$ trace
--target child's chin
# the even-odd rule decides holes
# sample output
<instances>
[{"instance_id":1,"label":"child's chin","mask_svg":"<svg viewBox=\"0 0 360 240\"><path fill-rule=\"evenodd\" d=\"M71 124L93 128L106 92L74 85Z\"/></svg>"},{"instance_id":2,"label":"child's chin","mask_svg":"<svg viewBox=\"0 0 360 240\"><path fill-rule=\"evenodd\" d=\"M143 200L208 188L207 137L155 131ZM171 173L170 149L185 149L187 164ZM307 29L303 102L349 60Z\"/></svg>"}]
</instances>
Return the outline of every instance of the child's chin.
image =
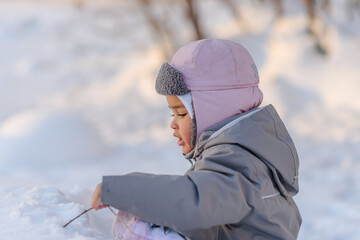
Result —
<instances>
[{"instance_id":1,"label":"child's chin","mask_svg":"<svg viewBox=\"0 0 360 240\"><path fill-rule=\"evenodd\" d=\"M190 146L186 145L185 144L182 148L183 154L187 154L187 153L191 152L192 148Z\"/></svg>"}]
</instances>

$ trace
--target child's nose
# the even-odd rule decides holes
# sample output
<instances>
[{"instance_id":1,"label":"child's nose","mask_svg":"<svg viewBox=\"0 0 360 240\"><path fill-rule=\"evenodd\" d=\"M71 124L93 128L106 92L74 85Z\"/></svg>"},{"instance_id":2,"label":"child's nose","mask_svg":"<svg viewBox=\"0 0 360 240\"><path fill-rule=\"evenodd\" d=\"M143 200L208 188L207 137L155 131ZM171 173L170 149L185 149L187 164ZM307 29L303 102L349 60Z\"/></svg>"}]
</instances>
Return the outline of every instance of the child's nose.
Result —
<instances>
[{"instance_id":1,"label":"child's nose","mask_svg":"<svg viewBox=\"0 0 360 240\"><path fill-rule=\"evenodd\" d=\"M170 128L175 129L177 128L177 125L174 118L170 123Z\"/></svg>"}]
</instances>

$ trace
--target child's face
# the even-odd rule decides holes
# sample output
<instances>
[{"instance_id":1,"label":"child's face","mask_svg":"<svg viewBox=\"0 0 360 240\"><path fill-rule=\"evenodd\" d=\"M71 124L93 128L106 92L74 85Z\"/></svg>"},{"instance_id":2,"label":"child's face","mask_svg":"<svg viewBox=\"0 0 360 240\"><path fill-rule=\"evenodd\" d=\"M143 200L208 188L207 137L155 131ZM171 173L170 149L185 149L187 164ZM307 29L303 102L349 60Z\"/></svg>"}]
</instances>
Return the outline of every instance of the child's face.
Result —
<instances>
[{"instance_id":1,"label":"child's face","mask_svg":"<svg viewBox=\"0 0 360 240\"><path fill-rule=\"evenodd\" d=\"M170 124L170 126L174 131L173 137L174 136L178 138L179 138L178 143L178 145L182 147L182 150L184 154L189 153L193 148L190 143L191 143L191 127L192 123L191 118L188 112L183 104L178 97L174 96L166 96L169 108L172 110L173 114L173 119Z\"/></svg>"}]
</instances>

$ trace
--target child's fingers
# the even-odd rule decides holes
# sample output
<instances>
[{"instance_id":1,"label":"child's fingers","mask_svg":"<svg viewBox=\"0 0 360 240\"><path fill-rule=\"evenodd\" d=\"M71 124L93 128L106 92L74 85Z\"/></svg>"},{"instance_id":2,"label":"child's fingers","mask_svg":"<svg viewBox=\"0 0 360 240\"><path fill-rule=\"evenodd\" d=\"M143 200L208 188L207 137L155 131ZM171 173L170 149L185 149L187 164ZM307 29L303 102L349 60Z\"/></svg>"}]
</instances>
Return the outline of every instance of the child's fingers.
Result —
<instances>
[{"instance_id":1,"label":"child's fingers","mask_svg":"<svg viewBox=\"0 0 360 240\"><path fill-rule=\"evenodd\" d=\"M92 204L91 204L94 209L97 210L102 206L104 206L101 201L101 187L102 183L98 184L93 194L92 199Z\"/></svg>"},{"instance_id":2,"label":"child's fingers","mask_svg":"<svg viewBox=\"0 0 360 240\"><path fill-rule=\"evenodd\" d=\"M99 205L98 209L96 210L99 210L107 207L109 205Z\"/></svg>"},{"instance_id":3,"label":"child's fingers","mask_svg":"<svg viewBox=\"0 0 360 240\"><path fill-rule=\"evenodd\" d=\"M100 200L98 200L92 203L92 207L96 210L98 210L105 207L106 206L102 204Z\"/></svg>"},{"instance_id":4,"label":"child's fingers","mask_svg":"<svg viewBox=\"0 0 360 240\"><path fill-rule=\"evenodd\" d=\"M93 206L93 207L95 211L102 209L107 207L109 205L105 205L100 202L99 202L97 203Z\"/></svg>"}]
</instances>

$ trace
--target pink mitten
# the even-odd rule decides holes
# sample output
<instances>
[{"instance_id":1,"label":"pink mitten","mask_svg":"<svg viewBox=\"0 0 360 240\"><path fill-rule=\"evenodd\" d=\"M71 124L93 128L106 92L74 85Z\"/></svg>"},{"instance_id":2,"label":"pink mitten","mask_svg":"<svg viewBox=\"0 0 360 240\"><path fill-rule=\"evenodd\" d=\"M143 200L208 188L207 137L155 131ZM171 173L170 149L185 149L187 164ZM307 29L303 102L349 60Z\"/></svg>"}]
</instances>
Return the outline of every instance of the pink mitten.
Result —
<instances>
[{"instance_id":1,"label":"pink mitten","mask_svg":"<svg viewBox=\"0 0 360 240\"><path fill-rule=\"evenodd\" d=\"M181 240L191 240L183 236L175 231L168 228L159 226L143 221L132 215L124 212L119 211L113 223L112 232L115 239L120 240Z\"/></svg>"}]
</instances>

